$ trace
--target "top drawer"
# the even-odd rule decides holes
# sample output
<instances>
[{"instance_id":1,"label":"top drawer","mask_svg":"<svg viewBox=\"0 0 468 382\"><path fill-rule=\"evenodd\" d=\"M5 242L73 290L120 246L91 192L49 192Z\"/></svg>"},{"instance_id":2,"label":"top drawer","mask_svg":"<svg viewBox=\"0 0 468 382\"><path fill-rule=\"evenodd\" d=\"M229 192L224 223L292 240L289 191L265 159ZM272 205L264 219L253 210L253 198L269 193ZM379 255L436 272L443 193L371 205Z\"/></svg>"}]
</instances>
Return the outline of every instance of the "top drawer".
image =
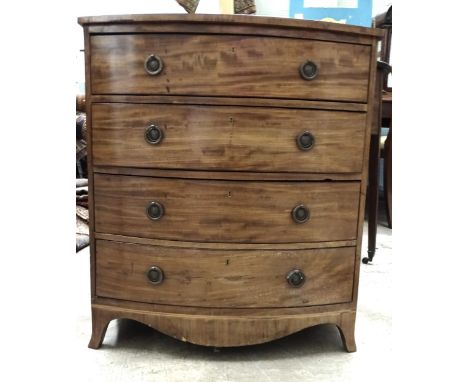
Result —
<instances>
[{"instance_id":1,"label":"top drawer","mask_svg":"<svg viewBox=\"0 0 468 382\"><path fill-rule=\"evenodd\" d=\"M91 86L93 94L143 94L236 96L366 102L371 48L365 45L269 37L224 35L145 34L135 35L92 35L91 40ZM161 60L162 69L156 74L149 74L145 66L147 60L152 54ZM305 66L304 75L312 74L313 79L304 79L300 72L300 66L308 61L315 63L316 73L310 64ZM158 69L158 62L153 60L153 69Z\"/></svg>"}]
</instances>

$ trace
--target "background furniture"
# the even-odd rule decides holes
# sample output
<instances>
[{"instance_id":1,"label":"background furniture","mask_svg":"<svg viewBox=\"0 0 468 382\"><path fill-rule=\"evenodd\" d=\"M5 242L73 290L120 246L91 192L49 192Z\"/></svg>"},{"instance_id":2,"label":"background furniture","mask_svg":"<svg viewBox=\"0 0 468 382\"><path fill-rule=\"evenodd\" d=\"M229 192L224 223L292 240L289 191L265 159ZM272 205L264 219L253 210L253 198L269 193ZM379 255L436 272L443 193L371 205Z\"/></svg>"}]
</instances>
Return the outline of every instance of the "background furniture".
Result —
<instances>
[{"instance_id":1,"label":"background furniture","mask_svg":"<svg viewBox=\"0 0 468 382\"><path fill-rule=\"evenodd\" d=\"M255 0L219 0L214 3L210 2L213 9L210 9L210 13L231 14L251 14L256 12ZM175 0L189 13L195 13L201 0ZM201 9L198 13L204 13Z\"/></svg>"},{"instance_id":2,"label":"background furniture","mask_svg":"<svg viewBox=\"0 0 468 382\"><path fill-rule=\"evenodd\" d=\"M387 223L390 229L392 226L392 93L383 92L382 97L382 127L388 127L389 130L382 148L381 144L381 155L384 159L384 194Z\"/></svg>"},{"instance_id":3,"label":"background furniture","mask_svg":"<svg viewBox=\"0 0 468 382\"><path fill-rule=\"evenodd\" d=\"M87 142L86 119L86 107L84 95L77 95L76 98L76 180L76 252L89 245L89 230L88 223L89 219L88 208L88 200L87 159Z\"/></svg>"},{"instance_id":4,"label":"background furniture","mask_svg":"<svg viewBox=\"0 0 468 382\"><path fill-rule=\"evenodd\" d=\"M79 112L77 112L76 117L76 178L87 178L86 164L87 154L86 129L86 114Z\"/></svg>"},{"instance_id":5,"label":"background furniture","mask_svg":"<svg viewBox=\"0 0 468 382\"><path fill-rule=\"evenodd\" d=\"M382 41L380 53L380 62L376 84L375 94L376 96L375 109L373 114L374 118L372 125L369 160L369 186L367 202L368 216L368 256L363 258L363 263L366 264L372 261L375 255L376 247L379 195L379 160L381 156L381 126L388 126L390 129L384 149L384 190L386 205L387 221L391 229L391 160L392 156L391 143L391 127L392 103L391 90L388 86L388 75L391 71L391 67L388 64L390 57L392 26L392 6L388 11L381 15L376 16L374 23L375 27L380 28L384 31L384 37Z\"/></svg>"},{"instance_id":6,"label":"background furniture","mask_svg":"<svg viewBox=\"0 0 468 382\"><path fill-rule=\"evenodd\" d=\"M319 21L323 20L337 22L352 25L357 25L366 27L370 27L372 24L372 0L357 0L354 8L350 2L351 1L335 1L335 3L329 1L325 5L323 1L318 4L317 1L299 0L290 0L289 7L289 17L294 18L298 18L300 17L309 20L315 20Z\"/></svg>"},{"instance_id":7,"label":"background furniture","mask_svg":"<svg viewBox=\"0 0 468 382\"><path fill-rule=\"evenodd\" d=\"M89 183L92 313L93 329L89 347L100 348L109 321L118 318L134 319L181 340L208 346L239 346L269 341L314 325L329 323L339 327L347 351L356 351L354 332L367 175L368 144L372 119L376 50L380 30L299 20L260 17L205 15L133 15L79 18L84 30L86 60L86 99L89 141Z\"/></svg>"}]
</instances>

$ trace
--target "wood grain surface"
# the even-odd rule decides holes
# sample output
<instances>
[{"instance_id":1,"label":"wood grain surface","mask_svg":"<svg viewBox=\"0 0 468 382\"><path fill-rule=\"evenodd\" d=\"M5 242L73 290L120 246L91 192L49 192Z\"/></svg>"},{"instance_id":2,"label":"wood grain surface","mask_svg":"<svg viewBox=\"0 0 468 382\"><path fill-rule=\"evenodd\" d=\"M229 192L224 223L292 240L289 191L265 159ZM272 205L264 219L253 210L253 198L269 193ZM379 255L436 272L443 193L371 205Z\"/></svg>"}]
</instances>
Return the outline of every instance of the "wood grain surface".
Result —
<instances>
[{"instance_id":1,"label":"wood grain surface","mask_svg":"<svg viewBox=\"0 0 468 382\"><path fill-rule=\"evenodd\" d=\"M95 165L121 166L151 168L248 171L338 173L360 172L362 168L366 115L361 113L313 110L295 110L276 108L144 104L93 104L93 153ZM145 132L149 125L157 125L164 133L164 139L156 146L145 141ZM309 151L302 151L297 147L296 137L305 131L312 133L315 139L315 145Z\"/></svg>"},{"instance_id":2,"label":"wood grain surface","mask_svg":"<svg viewBox=\"0 0 468 382\"><path fill-rule=\"evenodd\" d=\"M95 216L96 232L161 239L210 242L271 243L284 243L326 241L354 239L356 235L360 182L261 182L184 180L95 174ZM146 214L146 208L152 200L164 204L165 214L159 221L151 221ZM292 208L303 203L310 211L310 220L299 225L293 221L291 214Z\"/></svg>"},{"instance_id":3,"label":"wood grain surface","mask_svg":"<svg viewBox=\"0 0 468 382\"><path fill-rule=\"evenodd\" d=\"M354 265L354 247L349 247L307 250L284 251L279 250L245 251L172 248L97 240L96 245L99 255L97 259L97 295L126 300L174 305L221 307L288 307L349 302L352 296ZM302 287L294 288L287 283L286 276L288 272L298 268L305 274L306 280ZM154 285L147 279L147 272L153 265L163 269L164 279L161 284Z\"/></svg>"},{"instance_id":4,"label":"wood grain surface","mask_svg":"<svg viewBox=\"0 0 468 382\"><path fill-rule=\"evenodd\" d=\"M139 34L135 35L92 35L91 41L92 94L146 94L232 96L309 99L340 101L366 102L370 52L370 46L307 40L228 35ZM165 65L160 75L152 76L147 73L144 66L146 58L152 54L159 55ZM314 61L318 68L318 76L310 81L303 80L299 73L299 66L308 59Z\"/></svg>"}]
</instances>

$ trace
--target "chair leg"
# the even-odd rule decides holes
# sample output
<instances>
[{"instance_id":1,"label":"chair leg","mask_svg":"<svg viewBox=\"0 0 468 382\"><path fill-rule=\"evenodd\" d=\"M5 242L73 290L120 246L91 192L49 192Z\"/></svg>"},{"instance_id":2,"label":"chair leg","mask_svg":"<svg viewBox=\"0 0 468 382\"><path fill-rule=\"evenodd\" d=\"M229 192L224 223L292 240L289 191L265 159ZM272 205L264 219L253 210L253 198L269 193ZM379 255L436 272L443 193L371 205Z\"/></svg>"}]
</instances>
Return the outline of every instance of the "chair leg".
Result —
<instances>
[{"instance_id":1,"label":"chair leg","mask_svg":"<svg viewBox=\"0 0 468 382\"><path fill-rule=\"evenodd\" d=\"M365 265L372 260L375 254L376 248L377 223L378 211L378 195L379 191L378 184L379 176L380 136L374 133L371 137L370 148L369 169L367 201L368 213L368 257L364 257L362 261Z\"/></svg>"},{"instance_id":2,"label":"chair leg","mask_svg":"<svg viewBox=\"0 0 468 382\"><path fill-rule=\"evenodd\" d=\"M385 202L387 221L389 228L392 228L392 128L390 124L390 129L387 137L385 142L384 151L384 188Z\"/></svg>"}]
</instances>

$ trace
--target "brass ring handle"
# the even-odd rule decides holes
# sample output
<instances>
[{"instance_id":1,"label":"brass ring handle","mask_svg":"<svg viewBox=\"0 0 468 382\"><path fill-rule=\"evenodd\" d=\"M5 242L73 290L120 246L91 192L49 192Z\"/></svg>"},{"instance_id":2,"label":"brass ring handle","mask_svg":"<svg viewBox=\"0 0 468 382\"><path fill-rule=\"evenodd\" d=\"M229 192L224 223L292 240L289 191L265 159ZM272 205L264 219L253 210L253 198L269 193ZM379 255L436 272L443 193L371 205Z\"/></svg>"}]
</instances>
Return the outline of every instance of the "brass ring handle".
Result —
<instances>
[{"instance_id":1,"label":"brass ring handle","mask_svg":"<svg viewBox=\"0 0 468 382\"><path fill-rule=\"evenodd\" d=\"M299 149L303 151L306 151L311 150L315 143L315 138L313 134L308 131L304 131L296 136L296 142Z\"/></svg>"},{"instance_id":2,"label":"brass ring handle","mask_svg":"<svg viewBox=\"0 0 468 382\"><path fill-rule=\"evenodd\" d=\"M302 271L298 269L294 269L287 273L286 279L289 285L295 288L299 288L300 287L304 284L306 279L305 275Z\"/></svg>"},{"instance_id":3,"label":"brass ring handle","mask_svg":"<svg viewBox=\"0 0 468 382\"><path fill-rule=\"evenodd\" d=\"M149 126L148 126L145 132L145 140L150 144L156 145L157 144L161 142L164 137L164 135L162 129L158 126L153 124Z\"/></svg>"},{"instance_id":4,"label":"brass ring handle","mask_svg":"<svg viewBox=\"0 0 468 382\"><path fill-rule=\"evenodd\" d=\"M304 223L308 221L310 217L310 211L305 205L301 204L299 205L298 205L292 209L291 214L293 219L296 223L300 224Z\"/></svg>"},{"instance_id":5,"label":"brass ring handle","mask_svg":"<svg viewBox=\"0 0 468 382\"><path fill-rule=\"evenodd\" d=\"M160 268L156 266L151 266L147 273L147 277L148 279L151 283L156 285L162 283L162 282L164 279L164 274L161 268Z\"/></svg>"},{"instance_id":6,"label":"brass ring handle","mask_svg":"<svg viewBox=\"0 0 468 382\"><path fill-rule=\"evenodd\" d=\"M164 215L165 211L164 206L160 203L155 201L151 201L153 202L150 202L146 209L147 215L151 220L160 220Z\"/></svg>"},{"instance_id":7,"label":"brass ring handle","mask_svg":"<svg viewBox=\"0 0 468 382\"><path fill-rule=\"evenodd\" d=\"M318 72L318 68L316 64L312 61L310 60L306 60L305 62L301 64L299 68L299 72L302 78L306 80L311 80L315 78L317 76Z\"/></svg>"},{"instance_id":8,"label":"brass ring handle","mask_svg":"<svg viewBox=\"0 0 468 382\"><path fill-rule=\"evenodd\" d=\"M149 75L158 75L162 70L164 65L162 59L158 56L153 54L149 56L148 56L145 61L145 69Z\"/></svg>"}]
</instances>

